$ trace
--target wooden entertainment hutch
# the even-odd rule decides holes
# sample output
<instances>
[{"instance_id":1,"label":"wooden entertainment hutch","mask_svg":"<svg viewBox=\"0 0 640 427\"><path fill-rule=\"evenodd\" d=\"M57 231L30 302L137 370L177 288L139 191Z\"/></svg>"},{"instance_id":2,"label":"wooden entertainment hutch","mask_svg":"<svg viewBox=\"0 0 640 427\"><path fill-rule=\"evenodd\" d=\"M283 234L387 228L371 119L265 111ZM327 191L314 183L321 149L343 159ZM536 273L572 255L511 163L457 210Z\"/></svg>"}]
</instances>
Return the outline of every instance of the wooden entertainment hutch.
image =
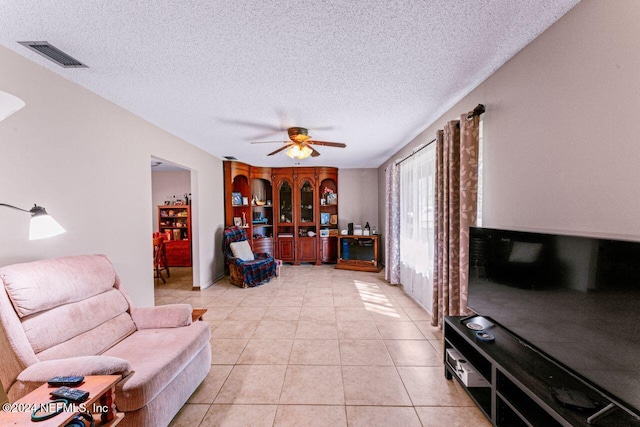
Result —
<instances>
[{"instance_id":1,"label":"wooden entertainment hutch","mask_svg":"<svg viewBox=\"0 0 640 427\"><path fill-rule=\"evenodd\" d=\"M330 167L284 167L280 168L258 167L235 161L224 161L225 210L225 224L228 226L240 224L245 230L254 253L264 252L269 253L277 259L297 265L301 263L333 263L337 262L338 210L338 169Z\"/></svg>"}]
</instances>

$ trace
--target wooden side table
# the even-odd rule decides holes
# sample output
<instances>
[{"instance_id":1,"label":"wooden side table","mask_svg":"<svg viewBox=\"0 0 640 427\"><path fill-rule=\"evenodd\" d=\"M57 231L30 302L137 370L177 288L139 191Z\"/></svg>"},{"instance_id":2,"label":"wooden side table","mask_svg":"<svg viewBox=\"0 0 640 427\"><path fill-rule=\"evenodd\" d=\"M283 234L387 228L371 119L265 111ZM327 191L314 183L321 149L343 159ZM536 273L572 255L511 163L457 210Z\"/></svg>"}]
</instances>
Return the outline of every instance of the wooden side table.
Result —
<instances>
[{"instance_id":1,"label":"wooden side table","mask_svg":"<svg viewBox=\"0 0 640 427\"><path fill-rule=\"evenodd\" d=\"M89 392L89 398L81 404L75 404L71 405L52 418L35 423L31 421L31 414L36 407L51 401L50 392L58 387L49 387L46 383L14 403L3 405L0 415L0 426L24 426L53 427L64 426L78 414L82 408L86 408L86 412L92 412L96 427L112 427L117 425L123 418L125 414L116 412L115 399L115 385L121 379L121 375L105 375L103 376L86 376L83 383L75 388Z\"/></svg>"},{"instance_id":2,"label":"wooden side table","mask_svg":"<svg viewBox=\"0 0 640 427\"><path fill-rule=\"evenodd\" d=\"M192 322L203 320L203 315L209 310L205 309L193 309L192 312Z\"/></svg>"}]
</instances>

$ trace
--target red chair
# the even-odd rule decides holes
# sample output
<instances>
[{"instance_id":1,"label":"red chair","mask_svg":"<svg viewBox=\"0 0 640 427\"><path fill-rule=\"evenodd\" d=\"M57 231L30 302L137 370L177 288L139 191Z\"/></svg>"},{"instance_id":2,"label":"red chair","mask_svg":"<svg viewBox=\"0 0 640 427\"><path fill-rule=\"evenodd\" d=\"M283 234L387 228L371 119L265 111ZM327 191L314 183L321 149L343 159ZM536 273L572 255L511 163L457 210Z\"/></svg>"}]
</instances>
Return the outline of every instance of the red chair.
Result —
<instances>
[{"instance_id":1,"label":"red chair","mask_svg":"<svg viewBox=\"0 0 640 427\"><path fill-rule=\"evenodd\" d=\"M166 281L162 274L164 270L168 279L170 276L169 265L168 267L167 261L164 243L165 239L163 235L158 233L154 233L153 241L154 253L154 278L160 278L164 284Z\"/></svg>"}]
</instances>

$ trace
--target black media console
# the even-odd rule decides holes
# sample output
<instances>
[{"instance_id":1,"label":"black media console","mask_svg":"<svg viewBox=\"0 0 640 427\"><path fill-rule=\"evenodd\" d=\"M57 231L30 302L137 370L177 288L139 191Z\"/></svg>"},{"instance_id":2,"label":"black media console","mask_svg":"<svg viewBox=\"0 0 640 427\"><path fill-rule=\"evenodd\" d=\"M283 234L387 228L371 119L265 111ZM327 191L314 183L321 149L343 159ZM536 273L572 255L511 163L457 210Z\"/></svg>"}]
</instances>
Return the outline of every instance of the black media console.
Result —
<instances>
[{"instance_id":1,"label":"black media console","mask_svg":"<svg viewBox=\"0 0 640 427\"><path fill-rule=\"evenodd\" d=\"M542 426L546 427L561 426L640 426L640 421L621 409L606 410L610 402L601 394L570 372L523 343L503 328L490 322L486 319L477 316L473 318L457 317L445 317L444 328L445 350L445 378L458 380L485 415L496 426ZM567 390L596 403L597 407L592 409L579 409L561 404L552 394L552 388ZM465 325L469 322L477 323L485 327L485 331L496 337L493 342L485 342L476 337L476 332ZM466 366L466 372L456 371L455 358L465 360L461 366ZM600 416L592 417L600 411ZM586 420L591 417L591 424ZM467 387L465 381L472 386Z\"/></svg>"}]
</instances>

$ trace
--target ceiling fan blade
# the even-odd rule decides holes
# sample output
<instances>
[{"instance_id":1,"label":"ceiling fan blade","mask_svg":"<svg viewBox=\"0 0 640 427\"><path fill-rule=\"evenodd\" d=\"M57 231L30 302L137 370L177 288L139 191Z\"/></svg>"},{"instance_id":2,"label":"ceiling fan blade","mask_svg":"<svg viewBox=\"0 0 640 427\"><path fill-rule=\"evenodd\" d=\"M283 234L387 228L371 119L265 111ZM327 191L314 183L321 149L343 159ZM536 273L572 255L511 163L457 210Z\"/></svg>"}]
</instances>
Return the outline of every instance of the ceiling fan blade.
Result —
<instances>
[{"instance_id":1,"label":"ceiling fan blade","mask_svg":"<svg viewBox=\"0 0 640 427\"><path fill-rule=\"evenodd\" d=\"M308 140L307 143L310 144L320 145L327 146L343 148L347 147L346 146L346 144L342 143L332 142L313 140Z\"/></svg>"},{"instance_id":2,"label":"ceiling fan blade","mask_svg":"<svg viewBox=\"0 0 640 427\"><path fill-rule=\"evenodd\" d=\"M279 141L255 141L249 142L252 144L272 143L289 143L292 141L277 140Z\"/></svg>"},{"instance_id":3,"label":"ceiling fan blade","mask_svg":"<svg viewBox=\"0 0 640 427\"><path fill-rule=\"evenodd\" d=\"M311 157L316 157L320 156L321 152L320 154L317 150L313 149L313 147L308 147L312 149Z\"/></svg>"},{"instance_id":4,"label":"ceiling fan blade","mask_svg":"<svg viewBox=\"0 0 640 427\"><path fill-rule=\"evenodd\" d=\"M271 124L238 119L233 119L217 118L218 121L224 123L235 125L240 125L258 129L269 130L275 132L286 130L279 127Z\"/></svg>"},{"instance_id":5,"label":"ceiling fan blade","mask_svg":"<svg viewBox=\"0 0 640 427\"><path fill-rule=\"evenodd\" d=\"M267 156L271 156L276 154L288 148L291 144L288 144L268 154L267 155Z\"/></svg>"},{"instance_id":6,"label":"ceiling fan blade","mask_svg":"<svg viewBox=\"0 0 640 427\"><path fill-rule=\"evenodd\" d=\"M279 133L279 132L283 132L286 133L286 129L283 129L279 131L274 131L274 130L263 132L246 139L251 141L260 140L265 138L269 138Z\"/></svg>"}]
</instances>

